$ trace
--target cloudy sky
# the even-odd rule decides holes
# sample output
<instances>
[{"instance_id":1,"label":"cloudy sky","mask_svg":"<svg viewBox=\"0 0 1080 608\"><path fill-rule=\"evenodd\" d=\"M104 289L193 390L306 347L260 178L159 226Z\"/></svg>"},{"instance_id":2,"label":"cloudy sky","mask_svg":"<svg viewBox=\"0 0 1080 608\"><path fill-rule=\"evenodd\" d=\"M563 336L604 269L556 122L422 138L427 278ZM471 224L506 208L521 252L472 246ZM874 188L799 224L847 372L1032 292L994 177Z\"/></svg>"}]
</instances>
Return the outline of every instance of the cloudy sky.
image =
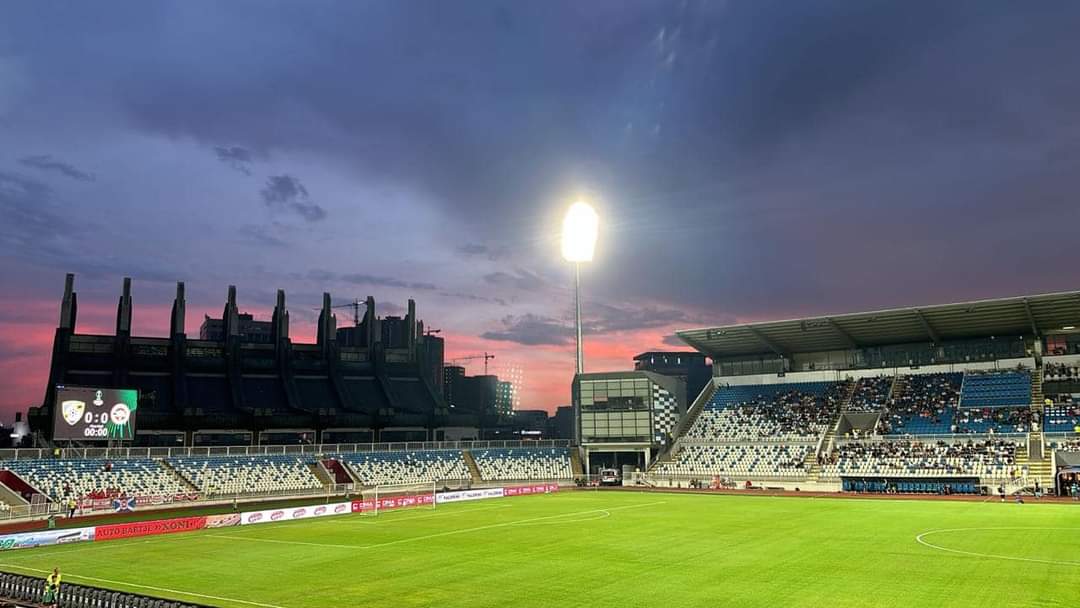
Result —
<instances>
[{"instance_id":1,"label":"cloudy sky","mask_svg":"<svg viewBox=\"0 0 1080 608\"><path fill-rule=\"evenodd\" d=\"M495 369L519 365L525 372L524 407L550 408L568 402L573 361L571 273L559 259L558 222L567 205L578 196L592 201L603 217L597 259L583 271L590 370L626 369L634 353L667 346L674 328L1077 288L1080 276L1075 250L1080 222L1080 2L684 1L501 2L465 1L277 2L197 1L104 3L6 2L0 32L0 414L40 402L65 271L77 273L81 332L111 332L122 276L133 276L136 333L165 336L175 280L188 282L188 333L195 333L204 313L220 314L227 285L237 284L242 309L266 317L276 288L287 289L295 341L313 342L315 310L325 290L340 304L373 294L383 313L395 314L413 296L423 319L446 336L448 357L495 352Z\"/></svg>"}]
</instances>

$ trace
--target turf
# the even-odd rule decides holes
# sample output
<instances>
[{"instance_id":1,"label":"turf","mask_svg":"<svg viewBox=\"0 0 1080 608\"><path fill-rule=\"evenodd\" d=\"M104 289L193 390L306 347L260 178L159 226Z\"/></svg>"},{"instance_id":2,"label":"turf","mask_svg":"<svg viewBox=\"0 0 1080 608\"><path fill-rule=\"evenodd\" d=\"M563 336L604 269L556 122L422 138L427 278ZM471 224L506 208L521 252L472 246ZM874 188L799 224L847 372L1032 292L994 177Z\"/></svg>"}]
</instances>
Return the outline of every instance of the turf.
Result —
<instances>
[{"instance_id":1,"label":"turf","mask_svg":"<svg viewBox=\"0 0 1080 608\"><path fill-rule=\"evenodd\" d=\"M1080 505L825 499L586 491L494 500L384 513L376 517L347 516L13 552L0 556L3 570L35 573L60 565L68 580L231 608L300 608L336 606L544 607L821 606L1074 606L1080 566Z\"/></svg>"}]
</instances>

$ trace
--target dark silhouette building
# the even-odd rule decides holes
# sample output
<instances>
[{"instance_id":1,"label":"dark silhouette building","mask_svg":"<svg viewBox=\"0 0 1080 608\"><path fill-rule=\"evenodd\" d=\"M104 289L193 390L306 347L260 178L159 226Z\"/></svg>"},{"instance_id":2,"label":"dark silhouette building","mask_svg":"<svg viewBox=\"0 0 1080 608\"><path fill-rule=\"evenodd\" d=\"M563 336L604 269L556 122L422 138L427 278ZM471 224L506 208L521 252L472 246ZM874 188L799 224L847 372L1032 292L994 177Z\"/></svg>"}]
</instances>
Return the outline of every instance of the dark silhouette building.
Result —
<instances>
[{"instance_id":1,"label":"dark silhouette building","mask_svg":"<svg viewBox=\"0 0 1080 608\"><path fill-rule=\"evenodd\" d=\"M73 274L66 277L59 324L55 332L48 384L42 406L30 408L30 427L51 436L56 384L112 388L132 388L140 392L136 433L137 443L188 444L219 434L231 441L272 437L275 442L401 441L428 440L442 427L478 428L495 421L484 419L485 408L468 409L468 413L450 412L436 385L441 349L426 340L412 300L404 317L378 318L374 298L366 299L366 311L359 325L338 329L329 294L324 294L314 344L292 343L284 291L278 290L271 321L257 321L239 311L235 286L229 288L221 319L205 319L198 339L188 338L185 326L185 284L177 283L168 338L132 336L133 305L130 279L124 279L114 335L79 334L76 329L77 303Z\"/></svg>"}]
</instances>

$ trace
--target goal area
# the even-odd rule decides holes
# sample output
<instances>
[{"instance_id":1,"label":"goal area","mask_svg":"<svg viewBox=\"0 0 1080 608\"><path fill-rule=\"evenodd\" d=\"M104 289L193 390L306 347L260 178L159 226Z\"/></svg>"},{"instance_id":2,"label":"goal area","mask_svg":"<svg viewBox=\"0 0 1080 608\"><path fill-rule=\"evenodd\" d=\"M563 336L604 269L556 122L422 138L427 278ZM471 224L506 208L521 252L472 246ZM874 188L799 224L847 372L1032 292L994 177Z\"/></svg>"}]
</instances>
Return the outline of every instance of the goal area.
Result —
<instances>
[{"instance_id":1,"label":"goal area","mask_svg":"<svg viewBox=\"0 0 1080 608\"><path fill-rule=\"evenodd\" d=\"M376 517L382 512L415 509L435 510L437 506L437 494L441 486L439 480L417 484L398 484L376 485L362 489L359 496L361 516Z\"/></svg>"}]
</instances>

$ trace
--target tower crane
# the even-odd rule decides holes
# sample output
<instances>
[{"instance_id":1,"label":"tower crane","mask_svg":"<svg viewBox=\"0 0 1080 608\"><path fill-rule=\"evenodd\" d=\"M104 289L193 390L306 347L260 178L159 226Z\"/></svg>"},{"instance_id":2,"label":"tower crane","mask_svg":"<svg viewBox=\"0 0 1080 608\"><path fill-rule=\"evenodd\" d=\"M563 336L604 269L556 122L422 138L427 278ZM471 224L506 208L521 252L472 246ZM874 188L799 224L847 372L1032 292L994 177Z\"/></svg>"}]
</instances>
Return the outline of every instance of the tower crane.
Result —
<instances>
[{"instance_id":1,"label":"tower crane","mask_svg":"<svg viewBox=\"0 0 1080 608\"><path fill-rule=\"evenodd\" d=\"M456 364L460 362L472 360L483 359L484 361L484 375L488 375L488 363L490 360L495 358L495 355L485 352L481 354L470 355L453 359L451 361L452 364Z\"/></svg>"}]
</instances>

